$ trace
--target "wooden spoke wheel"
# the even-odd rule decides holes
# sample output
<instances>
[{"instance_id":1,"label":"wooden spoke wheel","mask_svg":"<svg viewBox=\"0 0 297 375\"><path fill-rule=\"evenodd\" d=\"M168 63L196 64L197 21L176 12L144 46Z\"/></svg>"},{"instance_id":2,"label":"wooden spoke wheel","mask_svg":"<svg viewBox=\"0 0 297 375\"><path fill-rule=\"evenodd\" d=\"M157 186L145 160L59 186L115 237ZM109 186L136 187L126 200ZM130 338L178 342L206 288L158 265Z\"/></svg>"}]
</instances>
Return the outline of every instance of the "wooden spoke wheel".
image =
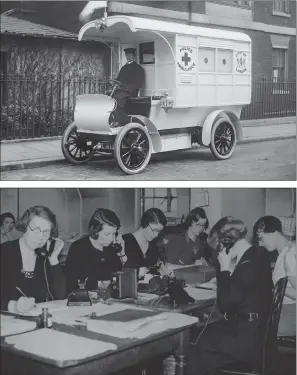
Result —
<instances>
[{"instance_id":1,"label":"wooden spoke wheel","mask_svg":"<svg viewBox=\"0 0 297 375\"><path fill-rule=\"evenodd\" d=\"M87 162L91 160L94 154L93 147L87 144L88 139L80 137L77 132L77 128L75 123L73 122L66 128L63 134L61 144L63 154L66 159L73 164L82 164Z\"/></svg>"},{"instance_id":2,"label":"wooden spoke wheel","mask_svg":"<svg viewBox=\"0 0 297 375\"><path fill-rule=\"evenodd\" d=\"M217 120L213 126L212 130L210 148L215 158L219 160L224 160L230 158L234 151L236 146L236 131L234 125L228 119L224 117Z\"/></svg>"},{"instance_id":3,"label":"wooden spoke wheel","mask_svg":"<svg viewBox=\"0 0 297 375\"><path fill-rule=\"evenodd\" d=\"M114 150L115 150L115 157L119 166L122 170L124 172L128 174L134 174L139 173L145 169L150 160L152 151L152 143L151 138L145 126L139 124L133 123L124 126L119 132L116 138Z\"/></svg>"}]
</instances>

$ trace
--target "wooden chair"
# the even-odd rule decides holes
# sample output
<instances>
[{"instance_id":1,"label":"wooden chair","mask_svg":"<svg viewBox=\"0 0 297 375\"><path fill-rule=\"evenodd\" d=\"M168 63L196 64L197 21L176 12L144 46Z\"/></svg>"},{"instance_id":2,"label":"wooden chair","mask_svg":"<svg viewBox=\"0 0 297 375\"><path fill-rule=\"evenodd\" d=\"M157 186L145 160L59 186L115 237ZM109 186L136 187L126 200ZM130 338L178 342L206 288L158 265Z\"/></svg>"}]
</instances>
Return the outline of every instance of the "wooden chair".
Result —
<instances>
[{"instance_id":1,"label":"wooden chair","mask_svg":"<svg viewBox=\"0 0 297 375\"><path fill-rule=\"evenodd\" d=\"M289 278L285 277L280 279L279 279L274 288L273 297L268 320L265 333L263 344L262 356L260 365L258 369L254 365L250 365L247 363L243 363L239 362L232 364L226 366L216 371L216 375L268 375L268 367L270 348L274 346L274 344L277 349L277 334L280 317L281 310L286 287Z\"/></svg>"}]
</instances>

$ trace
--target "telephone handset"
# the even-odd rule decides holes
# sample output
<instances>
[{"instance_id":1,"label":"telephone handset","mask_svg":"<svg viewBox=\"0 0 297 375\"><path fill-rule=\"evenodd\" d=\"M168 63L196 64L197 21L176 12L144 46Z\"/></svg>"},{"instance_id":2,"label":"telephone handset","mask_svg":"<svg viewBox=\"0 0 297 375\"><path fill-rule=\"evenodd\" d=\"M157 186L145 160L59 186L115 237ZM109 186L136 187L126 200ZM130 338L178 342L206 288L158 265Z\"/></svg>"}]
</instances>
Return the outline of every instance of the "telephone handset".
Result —
<instances>
[{"instance_id":1,"label":"telephone handset","mask_svg":"<svg viewBox=\"0 0 297 375\"><path fill-rule=\"evenodd\" d=\"M47 259L48 258L51 256L54 250L55 246L56 240L52 239L49 239L50 243L49 250L47 250L47 243L41 248L34 249L37 256Z\"/></svg>"},{"instance_id":2,"label":"telephone handset","mask_svg":"<svg viewBox=\"0 0 297 375\"><path fill-rule=\"evenodd\" d=\"M226 252L226 254L229 254L230 250L234 245L235 244L234 240L233 240L226 238L221 241L221 242Z\"/></svg>"},{"instance_id":3,"label":"telephone handset","mask_svg":"<svg viewBox=\"0 0 297 375\"><path fill-rule=\"evenodd\" d=\"M113 250L117 253L120 253L122 250L122 246L120 244L116 243L113 243L110 245L112 249L115 249Z\"/></svg>"},{"instance_id":4,"label":"telephone handset","mask_svg":"<svg viewBox=\"0 0 297 375\"><path fill-rule=\"evenodd\" d=\"M121 253L122 249L122 248L121 244L117 243L113 243L109 246L117 253ZM118 232L116 232L116 239L118 236Z\"/></svg>"},{"instance_id":5,"label":"telephone handset","mask_svg":"<svg viewBox=\"0 0 297 375\"><path fill-rule=\"evenodd\" d=\"M208 236L209 235L205 232L201 232L199 235L199 239L204 242L207 240Z\"/></svg>"}]
</instances>

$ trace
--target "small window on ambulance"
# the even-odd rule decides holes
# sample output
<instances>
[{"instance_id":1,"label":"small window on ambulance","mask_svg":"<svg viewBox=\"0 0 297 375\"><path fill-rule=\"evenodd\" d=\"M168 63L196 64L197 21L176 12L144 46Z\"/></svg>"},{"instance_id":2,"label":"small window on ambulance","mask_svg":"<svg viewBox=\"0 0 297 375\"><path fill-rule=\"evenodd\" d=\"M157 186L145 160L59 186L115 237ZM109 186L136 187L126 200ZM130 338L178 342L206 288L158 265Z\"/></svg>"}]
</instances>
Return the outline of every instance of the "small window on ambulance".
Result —
<instances>
[{"instance_id":1,"label":"small window on ambulance","mask_svg":"<svg viewBox=\"0 0 297 375\"><path fill-rule=\"evenodd\" d=\"M218 49L217 58L217 72L220 73L232 73L233 69L233 51L231 50Z\"/></svg>"},{"instance_id":2,"label":"small window on ambulance","mask_svg":"<svg viewBox=\"0 0 297 375\"><path fill-rule=\"evenodd\" d=\"M209 48L199 48L198 54L199 66L198 68L200 72L214 72L215 70L215 49Z\"/></svg>"},{"instance_id":3,"label":"small window on ambulance","mask_svg":"<svg viewBox=\"0 0 297 375\"><path fill-rule=\"evenodd\" d=\"M139 45L140 63L141 64L154 64L155 62L155 53L154 42L146 42L144 43L140 43Z\"/></svg>"}]
</instances>

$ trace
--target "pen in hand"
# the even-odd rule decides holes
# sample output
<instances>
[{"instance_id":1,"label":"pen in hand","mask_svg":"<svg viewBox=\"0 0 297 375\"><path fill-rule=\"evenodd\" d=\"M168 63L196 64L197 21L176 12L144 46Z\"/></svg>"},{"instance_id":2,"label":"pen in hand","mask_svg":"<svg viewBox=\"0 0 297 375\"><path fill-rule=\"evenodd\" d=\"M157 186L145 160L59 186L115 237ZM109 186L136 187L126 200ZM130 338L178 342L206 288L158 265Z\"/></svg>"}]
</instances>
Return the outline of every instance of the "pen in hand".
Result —
<instances>
[{"instance_id":1,"label":"pen in hand","mask_svg":"<svg viewBox=\"0 0 297 375\"><path fill-rule=\"evenodd\" d=\"M20 288L16 286L16 288L24 297L29 298L27 296Z\"/></svg>"}]
</instances>

